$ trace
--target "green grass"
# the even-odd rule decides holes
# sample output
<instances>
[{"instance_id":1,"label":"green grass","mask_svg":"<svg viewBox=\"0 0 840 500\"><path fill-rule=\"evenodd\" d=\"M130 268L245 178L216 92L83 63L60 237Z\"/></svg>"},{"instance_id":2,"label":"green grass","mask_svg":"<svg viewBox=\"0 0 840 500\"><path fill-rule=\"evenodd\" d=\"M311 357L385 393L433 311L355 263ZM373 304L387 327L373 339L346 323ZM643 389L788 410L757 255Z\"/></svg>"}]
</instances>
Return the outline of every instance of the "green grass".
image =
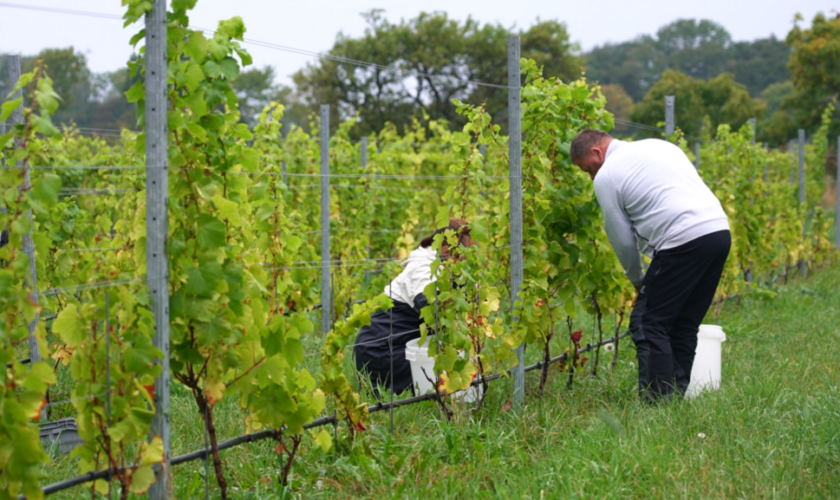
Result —
<instances>
[{"instance_id":1,"label":"green grass","mask_svg":"<svg viewBox=\"0 0 840 500\"><path fill-rule=\"evenodd\" d=\"M692 401L677 401L653 407L639 404L635 395L635 352L627 339L614 374L604 365L598 378L580 377L568 391L564 374L552 370L545 396L537 396L538 373L527 374L528 397L520 410L503 411L511 390L506 380L492 384L485 408L474 414L462 413L452 422L441 421L432 402L396 409L393 438L387 412L372 415L370 429L351 442L344 431L336 449L324 454L306 437L303 452L294 465L291 488L281 491L275 482L282 462L270 442L254 443L222 452L231 498L537 498L595 497L600 498L840 498L840 298L840 265L812 271L809 281L777 287L777 298L745 297L739 304L731 300L705 322L723 325L729 339L723 344L723 387ZM203 444L202 424L186 391L173 387L172 447L174 455L198 448ZM176 498L204 497L205 463L193 462L173 469ZM221 440L244 431L243 414L231 398L217 406L216 417ZM51 481L76 475L75 464L57 456L50 470ZM54 496L63 500L91 494L89 489L77 488ZM210 497L217 498L219 493L210 467Z\"/></svg>"}]
</instances>

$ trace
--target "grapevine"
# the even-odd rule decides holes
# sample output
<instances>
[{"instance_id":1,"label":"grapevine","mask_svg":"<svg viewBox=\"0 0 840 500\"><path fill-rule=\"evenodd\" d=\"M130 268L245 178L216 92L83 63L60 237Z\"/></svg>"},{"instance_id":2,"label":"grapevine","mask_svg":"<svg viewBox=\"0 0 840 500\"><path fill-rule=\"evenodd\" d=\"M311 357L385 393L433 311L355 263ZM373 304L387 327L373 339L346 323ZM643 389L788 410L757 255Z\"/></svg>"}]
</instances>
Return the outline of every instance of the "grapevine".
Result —
<instances>
[{"instance_id":1,"label":"grapevine","mask_svg":"<svg viewBox=\"0 0 840 500\"><path fill-rule=\"evenodd\" d=\"M458 131L422 115L405 131L389 126L367 137L366 165L362 165L362 144L351 140L355 119L340 122L330 141L332 261L322 264L319 252L319 122L282 132L283 105L272 103L262 111L253 129L242 124L231 82L252 59L241 46L246 28L239 17L221 22L212 36L188 28L193 1L173 2L168 18L169 220L171 376L191 394L197 419L207 428L215 476L223 498L229 493L214 420L216 405L226 397L237 400L247 432L270 431L285 462L278 472L278 482L286 485L293 463L310 441L325 452L336 443L325 429L307 436L303 428L330 410L347 425L351 438L365 432L369 416L364 398L353 388L346 355L359 328L393 304L381 291L400 271L398 260L416 247L419 239L455 218L466 219L474 246L462 246L462 231L449 230L435 237L434 283L427 287L422 340L434 357L435 396L447 416L459 415L456 393L477 385L476 410L491 389L487 381L516 364L514 349L523 344L539 351L544 362L538 390L545 391L553 349L565 350L569 384L586 371L596 377L604 361L597 349L591 362L578 353L585 341L601 342L610 317L617 336L632 305L633 291L607 241L590 180L569 161L569 143L582 128L612 129L614 124L598 86L583 79L567 82L543 77L536 63L524 59L522 163L524 278L516 303L511 305L508 142L482 106L455 103L467 124ZM36 424L47 401L47 388L64 376L69 388L52 388L53 398L73 400L49 409L49 417L72 407L83 443L73 453L79 473L112 470L92 487L103 495L116 486L123 498L147 491L155 479L151 468L164 459L160 437L148 437L161 352L153 347L154 322L145 285L145 133L124 132L112 141L82 136L70 126L59 132L49 119L60 104L43 67L15 83L27 99L8 98L2 108L3 120L23 105L22 121L0 139L9 167L0 175L5 210L0 216L10 244L0 249L0 298L5 302L2 331L3 385L0 401L5 419L0 427L0 498L41 498L40 483L48 457L39 442ZM734 130L724 124L703 148L701 175L721 201L732 228L733 249L717 296L769 291L765 284L804 261L819 266L835 251L827 238L829 219L818 203L830 111L806 152L808 171L805 204L798 204L795 157L753 146L750 127ZM320 336L311 312L320 303L320 265L332 266L334 324L325 339ZM30 322L39 314L51 319L37 322L34 338L47 361L24 366ZM142 50L130 67L139 80L126 95L143 110L145 65ZM36 297L27 277L30 267L22 245L31 232L39 285L50 292ZM125 0L127 24L140 20L150 7L147 1ZM594 317L594 328L582 327L586 316ZM31 173L31 187L23 187L25 172ZM138 46L145 35L141 30L131 42ZM679 132L669 139L686 146Z\"/></svg>"}]
</instances>

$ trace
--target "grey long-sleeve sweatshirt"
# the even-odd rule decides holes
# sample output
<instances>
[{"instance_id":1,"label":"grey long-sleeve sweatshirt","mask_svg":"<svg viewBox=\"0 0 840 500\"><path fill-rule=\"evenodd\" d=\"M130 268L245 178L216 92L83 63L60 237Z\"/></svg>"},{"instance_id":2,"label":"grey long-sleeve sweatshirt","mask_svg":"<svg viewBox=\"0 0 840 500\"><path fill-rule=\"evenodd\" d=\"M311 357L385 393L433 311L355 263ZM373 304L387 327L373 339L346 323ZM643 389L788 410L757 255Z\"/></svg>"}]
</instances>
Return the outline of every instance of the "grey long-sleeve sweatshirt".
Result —
<instances>
[{"instance_id":1,"label":"grey long-sleeve sweatshirt","mask_svg":"<svg viewBox=\"0 0 840 500\"><path fill-rule=\"evenodd\" d=\"M609 145L604 163L594 178L594 190L604 216L606 233L631 283L640 286L644 278L639 251L650 257L657 251L673 248L711 233L729 229L727 217L719 201L699 176L691 162L679 147L666 141L655 139L627 142L614 139Z\"/></svg>"}]
</instances>

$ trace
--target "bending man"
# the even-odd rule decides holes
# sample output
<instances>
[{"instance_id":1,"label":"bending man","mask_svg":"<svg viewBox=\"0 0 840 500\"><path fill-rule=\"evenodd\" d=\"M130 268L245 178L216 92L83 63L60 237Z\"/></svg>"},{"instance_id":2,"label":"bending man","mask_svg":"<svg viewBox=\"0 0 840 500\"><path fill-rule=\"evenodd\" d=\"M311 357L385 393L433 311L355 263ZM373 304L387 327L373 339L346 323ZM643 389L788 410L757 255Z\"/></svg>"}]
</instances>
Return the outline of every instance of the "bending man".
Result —
<instances>
[{"instance_id":1,"label":"bending man","mask_svg":"<svg viewBox=\"0 0 840 500\"><path fill-rule=\"evenodd\" d=\"M638 295L630 319L630 331L637 349L640 397L649 401L671 396L675 388L683 394L687 390L695 355L699 326L712 302L730 249L731 241L727 217L716 197L701 179L690 161L679 147L663 140L649 139L633 142L620 141L599 130L584 130L577 135L571 146L571 160L593 179L595 193L603 213L607 236L630 281L636 288ZM639 250L653 259L647 272L643 273Z\"/></svg>"}]
</instances>

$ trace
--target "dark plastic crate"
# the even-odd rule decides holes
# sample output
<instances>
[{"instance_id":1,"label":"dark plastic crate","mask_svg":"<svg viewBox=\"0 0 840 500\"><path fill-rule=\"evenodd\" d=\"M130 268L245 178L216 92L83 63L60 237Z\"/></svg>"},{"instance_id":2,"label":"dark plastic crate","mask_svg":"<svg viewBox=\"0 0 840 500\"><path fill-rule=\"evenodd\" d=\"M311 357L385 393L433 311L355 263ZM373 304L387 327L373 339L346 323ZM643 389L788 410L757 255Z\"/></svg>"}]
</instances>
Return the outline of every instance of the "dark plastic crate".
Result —
<instances>
[{"instance_id":1,"label":"dark plastic crate","mask_svg":"<svg viewBox=\"0 0 840 500\"><path fill-rule=\"evenodd\" d=\"M40 438L42 442L42 446L47 450L51 449L56 441L60 442L58 448L63 454L67 454L83 442L79 437L77 425L74 418L66 418L55 421L43 423L39 424L40 432Z\"/></svg>"}]
</instances>

